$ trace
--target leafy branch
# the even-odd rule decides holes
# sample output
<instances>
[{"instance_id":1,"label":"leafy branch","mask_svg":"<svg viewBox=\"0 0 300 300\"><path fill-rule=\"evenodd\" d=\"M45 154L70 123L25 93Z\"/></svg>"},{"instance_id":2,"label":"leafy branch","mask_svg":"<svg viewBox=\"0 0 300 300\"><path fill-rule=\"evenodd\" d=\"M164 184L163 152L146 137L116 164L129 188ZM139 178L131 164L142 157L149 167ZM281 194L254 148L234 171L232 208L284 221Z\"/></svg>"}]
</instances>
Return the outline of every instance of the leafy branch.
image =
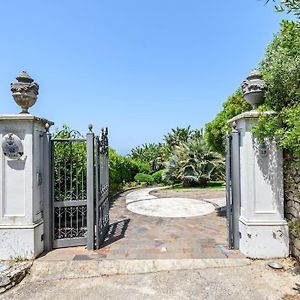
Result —
<instances>
[{"instance_id":1,"label":"leafy branch","mask_svg":"<svg viewBox=\"0 0 300 300\"><path fill-rule=\"evenodd\" d=\"M278 12L282 12L293 13L297 18L299 22L300 19L300 0L272 0L273 3L274 3L275 9ZM265 0L265 2L266 4L270 2L271 0Z\"/></svg>"}]
</instances>

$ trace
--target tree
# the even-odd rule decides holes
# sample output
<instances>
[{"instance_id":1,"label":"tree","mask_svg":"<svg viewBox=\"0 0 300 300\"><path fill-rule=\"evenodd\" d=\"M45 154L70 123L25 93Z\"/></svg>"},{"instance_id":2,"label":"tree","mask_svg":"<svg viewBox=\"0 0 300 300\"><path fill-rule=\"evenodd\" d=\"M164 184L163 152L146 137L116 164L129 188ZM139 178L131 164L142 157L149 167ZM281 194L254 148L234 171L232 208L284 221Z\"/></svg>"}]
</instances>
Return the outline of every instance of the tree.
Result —
<instances>
[{"instance_id":1,"label":"tree","mask_svg":"<svg viewBox=\"0 0 300 300\"><path fill-rule=\"evenodd\" d=\"M198 129L192 130L190 125L189 127L183 128L178 127L172 130L164 136L164 141L158 144L152 143L147 143L135 148L131 150L131 157L132 159L147 163L151 166L151 173L154 173L160 170L164 169L165 164L170 158L176 147L188 142L192 140L198 139L203 137L203 131Z\"/></svg>"},{"instance_id":2,"label":"tree","mask_svg":"<svg viewBox=\"0 0 300 300\"><path fill-rule=\"evenodd\" d=\"M131 157L119 155L113 148L109 148L109 170L110 190L110 194L113 194L119 191L123 188L124 183L133 182L134 178L137 173L145 173L150 171L150 166L146 163L134 160Z\"/></svg>"},{"instance_id":3,"label":"tree","mask_svg":"<svg viewBox=\"0 0 300 300\"><path fill-rule=\"evenodd\" d=\"M151 169L151 172L155 172L163 168L163 164L166 159L168 159L170 152L166 145L162 143L157 144L153 143L146 143L131 150L131 158L135 160L143 162L149 164Z\"/></svg>"},{"instance_id":4,"label":"tree","mask_svg":"<svg viewBox=\"0 0 300 300\"><path fill-rule=\"evenodd\" d=\"M289 21L283 21L281 25L281 29L268 47L264 58L260 66L261 72L268 87L265 99L265 104L259 109L264 110L273 110L278 113L272 117L261 117L258 124L253 130L259 138L275 137L278 141L280 146L300 158L300 123L299 119L300 105L300 24Z\"/></svg>"},{"instance_id":5,"label":"tree","mask_svg":"<svg viewBox=\"0 0 300 300\"><path fill-rule=\"evenodd\" d=\"M163 176L164 180L173 184L181 181L185 186L202 185L206 184L209 180L216 179L224 179L224 161L223 157L210 149L206 143L203 137L191 140L186 143L182 143L177 147L167 163Z\"/></svg>"},{"instance_id":6,"label":"tree","mask_svg":"<svg viewBox=\"0 0 300 300\"><path fill-rule=\"evenodd\" d=\"M241 89L240 88L232 95L231 95L223 105L221 112L217 114L214 120L206 124L205 129L205 137L206 141L211 148L219 153L224 154L225 150L225 139L226 131L230 131L231 129L227 123L230 119L239 114L245 111L251 110L251 106L246 102L243 96Z\"/></svg>"},{"instance_id":7,"label":"tree","mask_svg":"<svg viewBox=\"0 0 300 300\"><path fill-rule=\"evenodd\" d=\"M177 128L170 130L172 131L164 136L164 140L168 146L169 145L172 149L172 147L181 145L180 144L180 143L184 143L188 141L192 136L193 132L191 129L191 126L186 127L188 128L183 128L175 127Z\"/></svg>"},{"instance_id":8,"label":"tree","mask_svg":"<svg viewBox=\"0 0 300 300\"><path fill-rule=\"evenodd\" d=\"M268 138L276 138L280 146L288 151L295 156L300 157L300 123L299 119L300 105L300 26L298 23L289 21L282 21L280 32L276 35L271 43L267 48L265 56L260 65L260 70L265 81L268 87L266 93L264 103L258 110L274 110L278 114L271 116L261 116L258 123L253 129L253 131L259 139ZM205 137L209 145L218 152L223 153L225 144L225 132L230 129L226 122L232 117L240 113L251 109L244 99L240 89L223 104L223 110L218 114L214 120L206 125Z\"/></svg>"},{"instance_id":9,"label":"tree","mask_svg":"<svg viewBox=\"0 0 300 300\"><path fill-rule=\"evenodd\" d=\"M293 13L299 21L300 19L300 0L272 0L275 5L275 7L276 11L281 12ZM270 2L270 0L266 0L266 3Z\"/></svg>"}]
</instances>

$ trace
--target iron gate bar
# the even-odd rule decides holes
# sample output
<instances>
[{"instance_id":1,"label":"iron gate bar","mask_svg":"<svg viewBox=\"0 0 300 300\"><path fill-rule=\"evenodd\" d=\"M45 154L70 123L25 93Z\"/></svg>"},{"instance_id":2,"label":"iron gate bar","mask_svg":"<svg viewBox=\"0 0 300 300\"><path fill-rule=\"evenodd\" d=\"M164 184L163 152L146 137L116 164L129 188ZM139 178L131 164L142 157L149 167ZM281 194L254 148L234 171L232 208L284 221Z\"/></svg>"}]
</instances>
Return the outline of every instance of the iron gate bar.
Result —
<instances>
[{"instance_id":1,"label":"iron gate bar","mask_svg":"<svg viewBox=\"0 0 300 300\"><path fill-rule=\"evenodd\" d=\"M87 146L87 227L88 231L87 240L87 249L90 250L94 250L95 246L94 220L95 219L94 212L94 134L92 131L92 125L89 125L89 128L90 132L88 132L86 136Z\"/></svg>"},{"instance_id":2,"label":"iron gate bar","mask_svg":"<svg viewBox=\"0 0 300 300\"><path fill-rule=\"evenodd\" d=\"M234 248L233 243L233 239L232 218L232 204L231 183L231 136L232 135L227 132L226 133L226 154L225 152L226 158L226 215L228 234L228 244L230 249Z\"/></svg>"},{"instance_id":3,"label":"iron gate bar","mask_svg":"<svg viewBox=\"0 0 300 300\"><path fill-rule=\"evenodd\" d=\"M51 134L49 131L50 126L47 122L45 126L46 130L46 134L44 134L43 155L44 155L43 159L44 163L44 175L43 173L44 188L43 192L45 201L44 202L43 212L44 222L44 247L45 251L49 251L53 248L52 242L53 238L52 233L52 213L53 207L52 209L51 185L52 187L51 180L51 168L52 164L51 160L52 154L51 145Z\"/></svg>"},{"instance_id":4,"label":"iron gate bar","mask_svg":"<svg viewBox=\"0 0 300 300\"><path fill-rule=\"evenodd\" d=\"M240 237L239 228L240 206L240 139L239 135L240 135L239 131L234 127L231 134L232 138L231 145L231 181L232 203L232 211L233 233L233 249L239 249L239 245Z\"/></svg>"},{"instance_id":5,"label":"iron gate bar","mask_svg":"<svg viewBox=\"0 0 300 300\"><path fill-rule=\"evenodd\" d=\"M98 207L100 199L99 191L100 189L100 170L99 166L100 154L100 149L99 147L100 143L98 135L95 140L96 146L95 168L95 186L96 190L95 205L95 228L96 232L95 233L96 239L96 243L95 247L97 250L100 246L99 243L98 239L99 241L98 235L99 237L99 228L98 224L99 220L99 209Z\"/></svg>"},{"instance_id":6,"label":"iron gate bar","mask_svg":"<svg viewBox=\"0 0 300 300\"><path fill-rule=\"evenodd\" d=\"M239 228L240 206L240 158L239 131L235 128L233 128L231 133L226 133L226 198L227 216L228 238L229 249L239 249L239 243L240 237Z\"/></svg>"},{"instance_id":7,"label":"iron gate bar","mask_svg":"<svg viewBox=\"0 0 300 300\"><path fill-rule=\"evenodd\" d=\"M79 206L83 206L87 204L87 200L70 200L66 201L58 201L54 202L53 206L56 207L66 207Z\"/></svg>"}]
</instances>

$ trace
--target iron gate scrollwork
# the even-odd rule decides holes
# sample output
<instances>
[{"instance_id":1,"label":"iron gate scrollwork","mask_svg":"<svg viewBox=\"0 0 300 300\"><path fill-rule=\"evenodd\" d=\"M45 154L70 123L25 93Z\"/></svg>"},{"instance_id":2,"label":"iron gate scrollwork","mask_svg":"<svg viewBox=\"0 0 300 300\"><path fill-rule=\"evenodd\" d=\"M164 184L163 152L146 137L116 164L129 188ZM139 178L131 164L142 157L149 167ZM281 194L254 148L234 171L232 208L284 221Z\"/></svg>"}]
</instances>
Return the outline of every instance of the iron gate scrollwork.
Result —
<instances>
[{"instance_id":1,"label":"iron gate scrollwork","mask_svg":"<svg viewBox=\"0 0 300 300\"><path fill-rule=\"evenodd\" d=\"M50 201L49 199L50 211L46 218L46 223L50 224L49 229L46 233L47 249L72 246L87 245L88 250L99 249L103 243L109 227L109 177L108 154L108 128L102 129L100 136L95 136L90 125L89 130L85 137L76 131L72 131L67 128L58 133L52 138L50 133L47 133L47 141L49 146L50 174Z\"/></svg>"},{"instance_id":2,"label":"iron gate scrollwork","mask_svg":"<svg viewBox=\"0 0 300 300\"><path fill-rule=\"evenodd\" d=\"M96 235L96 249L100 248L104 240L109 227L109 178L108 155L108 128L103 128L100 137L96 137L96 177L95 175L96 183L96 203L95 207L96 211L95 219Z\"/></svg>"},{"instance_id":3,"label":"iron gate scrollwork","mask_svg":"<svg viewBox=\"0 0 300 300\"><path fill-rule=\"evenodd\" d=\"M86 140L79 132L64 130L57 134L51 141L52 163L52 192L53 214L53 248L82 245L86 245L87 235L87 196L86 192L87 183L86 174L87 170L86 157Z\"/></svg>"}]
</instances>

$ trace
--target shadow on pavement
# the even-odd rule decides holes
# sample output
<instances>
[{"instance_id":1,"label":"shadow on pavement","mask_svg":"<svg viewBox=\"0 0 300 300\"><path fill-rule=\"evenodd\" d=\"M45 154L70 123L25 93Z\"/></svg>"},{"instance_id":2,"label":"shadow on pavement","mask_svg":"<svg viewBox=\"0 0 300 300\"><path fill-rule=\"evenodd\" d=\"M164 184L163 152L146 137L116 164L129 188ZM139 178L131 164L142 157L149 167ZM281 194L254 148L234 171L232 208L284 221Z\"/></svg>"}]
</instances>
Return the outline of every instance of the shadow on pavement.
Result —
<instances>
[{"instance_id":1,"label":"shadow on pavement","mask_svg":"<svg viewBox=\"0 0 300 300\"><path fill-rule=\"evenodd\" d=\"M124 238L126 230L127 230L130 219L128 218L110 224L108 232L104 242L101 248L102 248L111 244L123 238Z\"/></svg>"}]
</instances>

